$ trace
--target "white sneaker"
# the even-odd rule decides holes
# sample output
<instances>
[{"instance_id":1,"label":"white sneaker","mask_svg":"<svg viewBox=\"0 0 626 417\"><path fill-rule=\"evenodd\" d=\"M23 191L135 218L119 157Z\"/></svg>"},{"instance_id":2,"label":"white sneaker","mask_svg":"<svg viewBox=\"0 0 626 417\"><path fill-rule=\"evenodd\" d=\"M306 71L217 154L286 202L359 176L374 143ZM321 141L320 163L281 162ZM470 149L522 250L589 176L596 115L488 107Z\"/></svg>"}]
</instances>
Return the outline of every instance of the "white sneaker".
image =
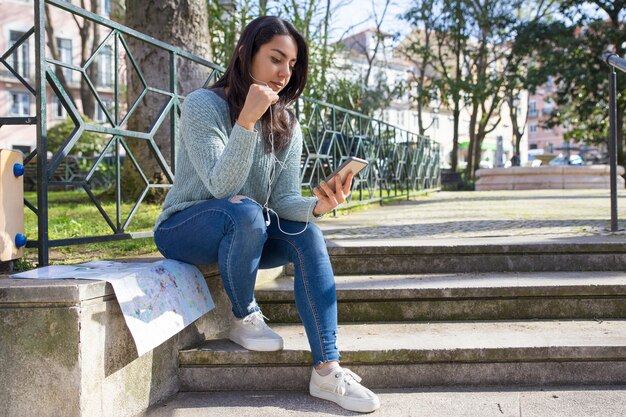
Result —
<instances>
[{"instance_id":1,"label":"white sneaker","mask_svg":"<svg viewBox=\"0 0 626 417\"><path fill-rule=\"evenodd\" d=\"M261 311L252 313L242 319L232 318L230 328L229 339L249 350L256 351L278 351L283 349L283 341L282 337L269 328L265 322Z\"/></svg>"},{"instance_id":2,"label":"white sneaker","mask_svg":"<svg viewBox=\"0 0 626 417\"><path fill-rule=\"evenodd\" d=\"M313 368L310 384L310 393L312 396L335 402L337 404L347 410L366 413L374 411L380 407L380 399L371 391L360 384L361 378L348 369L339 367L326 376L320 376Z\"/></svg>"}]
</instances>

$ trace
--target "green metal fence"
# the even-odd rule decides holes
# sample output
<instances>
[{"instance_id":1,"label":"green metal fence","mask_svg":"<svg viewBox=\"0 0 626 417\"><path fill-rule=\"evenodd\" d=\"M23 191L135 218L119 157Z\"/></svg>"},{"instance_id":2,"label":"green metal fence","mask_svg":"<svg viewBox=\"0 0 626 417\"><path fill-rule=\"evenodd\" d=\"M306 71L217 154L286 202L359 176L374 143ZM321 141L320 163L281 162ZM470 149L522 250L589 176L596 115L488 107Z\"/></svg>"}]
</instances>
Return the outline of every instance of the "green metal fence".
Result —
<instances>
[{"instance_id":1,"label":"green metal fence","mask_svg":"<svg viewBox=\"0 0 626 417\"><path fill-rule=\"evenodd\" d=\"M25 200L25 204L38 216L38 239L27 244L38 249L39 265L48 265L48 252L51 247L153 236L151 232L128 232L129 225L148 192L155 189L171 187L174 179L174 159L180 107L187 91L180 91L177 73L181 61L204 67L207 77L194 88L209 86L223 72L223 68L194 55L63 1L57 0L35 0L35 25L0 57L0 61L36 98L36 115L29 117L0 117L0 125L37 124L37 148L24 159L28 171L36 171L37 203ZM355 180L351 204L363 204L408 195L417 190L438 188L440 180L440 150L438 144L426 138L364 115L306 97L300 100L295 109L302 127L305 144L302 159L301 179L303 187L312 187L352 154L367 160L371 163ZM48 234L48 193L60 187L82 189L110 227L111 234L51 240ZM102 41L83 66L55 60L47 53L45 40L46 6L57 9L101 26L106 33ZM105 118L103 123L87 122L83 120L72 99L54 72L57 66L75 73L86 82ZM106 135L107 140L93 161L93 165L80 176L69 178L58 176L58 172L86 131ZM154 86L144 76L129 46L129 38L156 49L168 56L169 70L162 76L170 81L168 88ZM48 158L47 130L47 101L48 87L58 99L75 125L74 130L59 148ZM89 77L89 69L106 48L112 49L114 71L109 93L112 98L111 103L104 102L101 86ZM145 185L129 213L121 213L123 172L124 158L130 161ZM128 121L147 95L159 95L163 103L153 123L144 131L131 130ZM98 186L98 171L104 164L112 165L114 174L115 215L108 214L94 192ZM142 141L162 170L166 184L151 181L143 172L140 162L129 145L129 141ZM35 48L35 84L31 85L29 78L13 67L11 57L33 37ZM126 80L121 79L119 69L125 62L127 74L132 72L142 85L141 92L128 104L125 96ZM167 132L169 158L163 156L163 144L157 146L156 132Z\"/></svg>"}]
</instances>

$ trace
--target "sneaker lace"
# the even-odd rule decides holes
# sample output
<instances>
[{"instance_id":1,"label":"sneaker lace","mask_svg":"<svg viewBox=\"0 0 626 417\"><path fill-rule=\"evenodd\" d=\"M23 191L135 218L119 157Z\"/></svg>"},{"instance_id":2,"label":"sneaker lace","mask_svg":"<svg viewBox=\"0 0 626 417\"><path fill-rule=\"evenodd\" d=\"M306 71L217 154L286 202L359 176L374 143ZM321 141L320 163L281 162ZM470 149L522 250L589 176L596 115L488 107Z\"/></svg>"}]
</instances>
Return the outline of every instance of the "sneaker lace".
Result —
<instances>
[{"instance_id":1,"label":"sneaker lace","mask_svg":"<svg viewBox=\"0 0 626 417\"><path fill-rule=\"evenodd\" d=\"M338 381L335 387L335 391L340 395L345 395L348 385L351 385L351 382L354 381L357 383L361 382L362 378L350 370L345 368L342 368L334 374Z\"/></svg>"},{"instance_id":2,"label":"sneaker lace","mask_svg":"<svg viewBox=\"0 0 626 417\"><path fill-rule=\"evenodd\" d=\"M243 324L249 324L253 326L257 326L258 325L262 327L267 327L265 320L270 320L259 311L252 313L243 318Z\"/></svg>"}]
</instances>

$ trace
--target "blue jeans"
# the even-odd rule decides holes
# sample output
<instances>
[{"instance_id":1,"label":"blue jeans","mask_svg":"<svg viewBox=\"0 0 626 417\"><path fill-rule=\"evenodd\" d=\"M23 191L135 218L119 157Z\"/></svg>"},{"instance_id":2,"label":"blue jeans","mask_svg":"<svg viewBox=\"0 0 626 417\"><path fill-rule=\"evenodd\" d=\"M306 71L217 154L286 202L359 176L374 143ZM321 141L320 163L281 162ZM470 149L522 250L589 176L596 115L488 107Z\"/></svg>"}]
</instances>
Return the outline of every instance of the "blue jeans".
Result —
<instances>
[{"instance_id":1,"label":"blue jeans","mask_svg":"<svg viewBox=\"0 0 626 417\"><path fill-rule=\"evenodd\" d=\"M255 300L254 289L258 269L271 268L293 262L295 267L294 293L296 307L304 326L311 349L314 365L340 359L336 344L337 332L337 306L334 276L323 235L315 224L310 222L305 232L294 236L287 235L279 230L276 217L272 212L271 223L267 228L261 206L250 198L237 198L228 199L214 199L205 201L175 214L159 225L154 235L156 245L163 256L196 265L218 263L224 288L231 302L233 314L239 319L260 309ZM288 233L296 233L304 229L305 223L280 219L281 228Z\"/></svg>"}]
</instances>

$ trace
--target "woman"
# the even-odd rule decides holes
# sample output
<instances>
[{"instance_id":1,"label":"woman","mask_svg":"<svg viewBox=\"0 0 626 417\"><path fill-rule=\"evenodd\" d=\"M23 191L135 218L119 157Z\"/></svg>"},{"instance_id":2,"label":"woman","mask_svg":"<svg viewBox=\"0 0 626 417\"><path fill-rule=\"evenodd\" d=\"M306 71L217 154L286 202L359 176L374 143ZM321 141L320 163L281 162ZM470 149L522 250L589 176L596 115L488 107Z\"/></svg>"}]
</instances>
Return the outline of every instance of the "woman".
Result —
<instances>
[{"instance_id":1,"label":"woman","mask_svg":"<svg viewBox=\"0 0 626 417\"><path fill-rule=\"evenodd\" d=\"M182 106L181 128L176 157L176 179L164 203L163 211L155 225L155 243L165 257L197 265L218 262L225 290L232 304L233 316L229 339L250 350L274 351L283 349L283 339L268 327L254 297L255 280L258 268L270 268L293 262L295 267L295 301L311 347L314 367L310 384L311 395L333 401L351 411L370 412L380 407L378 397L359 383L360 378L347 369L340 368L337 345L337 307L334 277L323 236L318 227L311 223L344 202L350 190L352 175L342 184L337 176L333 191L324 183L314 190L315 197L303 198L300 193L300 164L302 149L302 133L294 114L286 108L301 95L307 81L308 53L304 39L289 22L268 15L251 21L244 29L224 76L210 89L200 89L188 95Z\"/></svg>"}]
</instances>

